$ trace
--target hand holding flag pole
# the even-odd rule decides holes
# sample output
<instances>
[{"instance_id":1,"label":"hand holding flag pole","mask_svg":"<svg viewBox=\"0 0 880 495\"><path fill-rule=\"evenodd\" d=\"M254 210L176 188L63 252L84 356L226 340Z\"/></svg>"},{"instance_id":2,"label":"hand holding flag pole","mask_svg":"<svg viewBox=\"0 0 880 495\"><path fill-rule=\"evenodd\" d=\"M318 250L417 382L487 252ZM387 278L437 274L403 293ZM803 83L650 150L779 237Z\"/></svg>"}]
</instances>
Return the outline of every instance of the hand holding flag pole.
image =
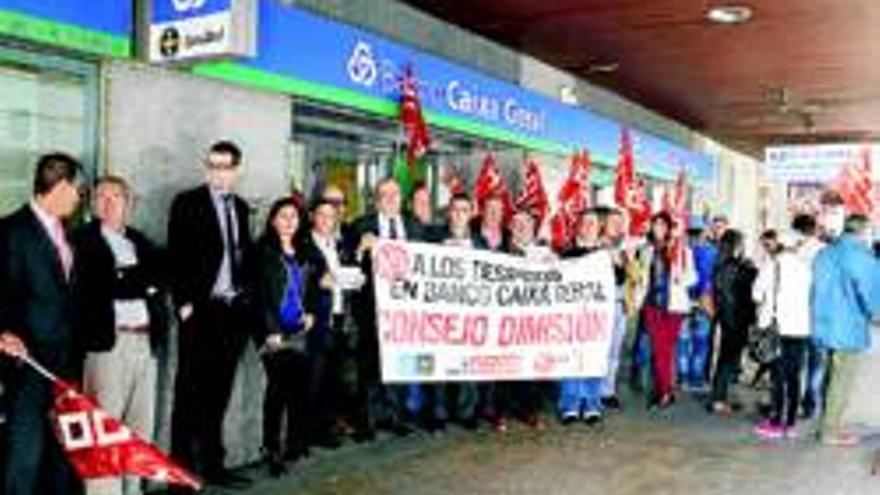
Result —
<instances>
[{"instance_id":1,"label":"hand holding flag pole","mask_svg":"<svg viewBox=\"0 0 880 495\"><path fill-rule=\"evenodd\" d=\"M41 375L53 383L54 395L52 414L57 434L67 457L80 477L84 479L94 478L115 477L126 475L140 476L154 481L187 486L196 490L201 490L201 480L175 463L157 447L143 439L119 420L110 416L100 408L94 400L83 394L48 370L26 353L18 357Z\"/></svg>"}]
</instances>

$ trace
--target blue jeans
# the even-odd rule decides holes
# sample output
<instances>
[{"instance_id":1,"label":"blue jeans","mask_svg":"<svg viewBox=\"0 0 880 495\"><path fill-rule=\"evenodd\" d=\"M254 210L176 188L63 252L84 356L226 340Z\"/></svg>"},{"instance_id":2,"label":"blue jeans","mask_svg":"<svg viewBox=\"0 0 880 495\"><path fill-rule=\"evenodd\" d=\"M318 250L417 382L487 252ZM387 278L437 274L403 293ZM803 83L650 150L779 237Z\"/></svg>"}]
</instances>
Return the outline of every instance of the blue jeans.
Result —
<instances>
[{"instance_id":1,"label":"blue jeans","mask_svg":"<svg viewBox=\"0 0 880 495\"><path fill-rule=\"evenodd\" d=\"M702 310L696 310L692 315L685 319L678 343L677 354L679 380L681 384L696 387L701 387L706 383L707 375L707 364L709 356L711 343L711 320Z\"/></svg>"},{"instance_id":2,"label":"blue jeans","mask_svg":"<svg viewBox=\"0 0 880 495\"><path fill-rule=\"evenodd\" d=\"M560 382L560 388L558 406L559 412L561 416L578 415L589 412L602 413L602 387L604 378L599 378L573 379L567 379Z\"/></svg>"},{"instance_id":3,"label":"blue jeans","mask_svg":"<svg viewBox=\"0 0 880 495\"><path fill-rule=\"evenodd\" d=\"M828 360L828 351L819 347L812 339L807 346L807 364L803 399L802 404L804 415L811 419L821 417L824 402L826 383L826 376Z\"/></svg>"}]
</instances>

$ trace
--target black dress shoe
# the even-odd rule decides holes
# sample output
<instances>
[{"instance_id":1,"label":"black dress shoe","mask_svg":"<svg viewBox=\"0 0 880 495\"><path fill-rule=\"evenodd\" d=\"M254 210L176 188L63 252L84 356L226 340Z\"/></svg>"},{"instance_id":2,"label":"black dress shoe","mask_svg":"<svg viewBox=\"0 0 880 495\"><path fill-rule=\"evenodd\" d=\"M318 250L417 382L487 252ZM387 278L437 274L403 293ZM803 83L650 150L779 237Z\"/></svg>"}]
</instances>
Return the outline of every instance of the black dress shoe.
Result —
<instances>
[{"instance_id":1,"label":"black dress shoe","mask_svg":"<svg viewBox=\"0 0 880 495\"><path fill-rule=\"evenodd\" d=\"M361 443L370 442L375 440L376 434L375 430L371 428L364 428L356 431L352 436L356 443Z\"/></svg>"},{"instance_id":2,"label":"black dress shoe","mask_svg":"<svg viewBox=\"0 0 880 495\"><path fill-rule=\"evenodd\" d=\"M301 459L304 459L310 456L310 450L308 447L301 445L294 445L288 447L285 449L284 460L289 461L297 461Z\"/></svg>"},{"instance_id":3,"label":"black dress shoe","mask_svg":"<svg viewBox=\"0 0 880 495\"><path fill-rule=\"evenodd\" d=\"M396 422L391 426L390 431L395 435L400 437L409 435L415 431L414 428L407 424L402 422Z\"/></svg>"},{"instance_id":4,"label":"black dress shoe","mask_svg":"<svg viewBox=\"0 0 880 495\"><path fill-rule=\"evenodd\" d=\"M237 474L225 469L220 469L205 474L205 478L208 485L225 488L234 489L244 489L250 487L253 481L242 475Z\"/></svg>"},{"instance_id":5,"label":"black dress shoe","mask_svg":"<svg viewBox=\"0 0 880 495\"><path fill-rule=\"evenodd\" d=\"M336 449L340 447L342 443L338 436L331 434L327 434L316 438L313 440L312 445L318 447L330 449Z\"/></svg>"},{"instance_id":6,"label":"black dress shoe","mask_svg":"<svg viewBox=\"0 0 880 495\"><path fill-rule=\"evenodd\" d=\"M477 419L472 417L473 418L467 418L460 420L460 425L466 430L470 431L474 431L478 429L479 423Z\"/></svg>"},{"instance_id":7,"label":"black dress shoe","mask_svg":"<svg viewBox=\"0 0 880 495\"><path fill-rule=\"evenodd\" d=\"M284 462L284 458L280 453L276 452L268 455L266 460L268 467L269 474L273 477L279 477L287 472Z\"/></svg>"},{"instance_id":8,"label":"black dress shoe","mask_svg":"<svg viewBox=\"0 0 880 495\"><path fill-rule=\"evenodd\" d=\"M611 410L617 410L621 409L621 404L619 400L616 396L608 396L601 399L604 408Z\"/></svg>"}]
</instances>

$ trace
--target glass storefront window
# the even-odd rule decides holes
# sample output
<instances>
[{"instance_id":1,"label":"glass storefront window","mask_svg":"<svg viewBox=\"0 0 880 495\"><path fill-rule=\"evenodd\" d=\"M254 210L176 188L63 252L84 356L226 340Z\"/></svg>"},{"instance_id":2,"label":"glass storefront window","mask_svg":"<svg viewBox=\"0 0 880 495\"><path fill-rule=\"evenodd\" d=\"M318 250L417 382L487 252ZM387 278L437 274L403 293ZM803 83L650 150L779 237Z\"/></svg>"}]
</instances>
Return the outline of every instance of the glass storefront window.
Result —
<instances>
[{"instance_id":1,"label":"glass storefront window","mask_svg":"<svg viewBox=\"0 0 880 495\"><path fill-rule=\"evenodd\" d=\"M96 126L98 111L96 73L92 66L54 57L0 47L0 121L0 215L8 214L29 198L31 194L34 161L39 155L52 151L64 151L82 160L86 167L86 175L93 175L95 162Z\"/></svg>"},{"instance_id":2,"label":"glass storefront window","mask_svg":"<svg viewBox=\"0 0 880 495\"><path fill-rule=\"evenodd\" d=\"M298 166L304 170L294 170L294 176L303 178L300 189L311 198L327 184L333 184L342 188L346 194L348 215L352 217L364 213L373 203L373 188L380 180L394 174L396 166L400 167L405 153L405 143L400 124L396 121L330 105L312 102L296 101L293 106L293 143L298 152ZM470 191L487 153L491 152L515 192L519 188L519 171L527 155L526 150L499 142L492 142L431 127L431 147L423 168L416 171L414 179L424 181L431 191L435 210L435 219L439 219L438 207L445 206L449 196L440 180L444 175L447 167L453 167L463 180Z\"/></svg>"}]
</instances>

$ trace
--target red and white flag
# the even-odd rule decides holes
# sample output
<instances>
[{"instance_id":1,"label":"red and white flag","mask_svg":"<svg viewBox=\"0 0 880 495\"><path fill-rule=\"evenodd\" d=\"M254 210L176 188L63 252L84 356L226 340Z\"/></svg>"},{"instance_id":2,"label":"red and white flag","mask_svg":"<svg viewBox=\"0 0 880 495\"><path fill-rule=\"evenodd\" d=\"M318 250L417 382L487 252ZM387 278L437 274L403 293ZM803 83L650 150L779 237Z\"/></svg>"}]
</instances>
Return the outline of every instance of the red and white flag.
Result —
<instances>
[{"instance_id":1,"label":"red and white flag","mask_svg":"<svg viewBox=\"0 0 880 495\"><path fill-rule=\"evenodd\" d=\"M688 190L687 178L684 170L680 170L671 197L664 195L664 206L672 217L673 223L671 234L670 257L671 264L670 271L673 276L681 275L687 262L686 255L686 249L688 222L688 212L687 208Z\"/></svg>"},{"instance_id":2,"label":"red and white flag","mask_svg":"<svg viewBox=\"0 0 880 495\"><path fill-rule=\"evenodd\" d=\"M844 167L836 183L836 187L843 201L847 212L851 214L860 214L872 217L878 208L876 187L873 178L870 147L864 146L860 151L857 161Z\"/></svg>"},{"instance_id":3,"label":"red and white flag","mask_svg":"<svg viewBox=\"0 0 880 495\"><path fill-rule=\"evenodd\" d=\"M628 209L630 202L631 195L635 180L635 174L634 159L630 132L627 127L623 127L621 131L621 139L618 163L616 170L614 190L614 202L621 208Z\"/></svg>"},{"instance_id":4,"label":"red and white flag","mask_svg":"<svg viewBox=\"0 0 880 495\"><path fill-rule=\"evenodd\" d=\"M507 185L495 160L490 152L485 158L481 169L475 183L474 198L477 205L478 214L482 215L486 200L493 197L500 197L504 205L505 219L509 219L513 212L513 203Z\"/></svg>"},{"instance_id":5,"label":"red and white flag","mask_svg":"<svg viewBox=\"0 0 880 495\"><path fill-rule=\"evenodd\" d=\"M571 245L576 235L578 223L586 210L590 208L590 182L591 164L588 152L585 150L580 153L575 153L572 158L569 176L563 184L557 196L557 208L551 220L551 243L553 248L558 251L563 250Z\"/></svg>"},{"instance_id":6,"label":"red and white flag","mask_svg":"<svg viewBox=\"0 0 880 495\"><path fill-rule=\"evenodd\" d=\"M535 219L536 228L540 228L547 214L549 206L549 201L546 193L538 164L533 160L530 159L526 165L524 175L524 185L517 198L515 204L517 208L522 208L528 210Z\"/></svg>"},{"instance_id":7,"label":"red and white flag","mask_svg":"<svg viewBox=\"0 0 880 495\"><path fill-rule=\"evenodd\" d=\"M84 479L124 476L137 476L159 482L187 486L197 490L202 487L199 479L175 463L156 446L144 440L119 420L110 416L98 406L93 399L77 391L70 385L46 373L47 378L53 380L54 398L52 414L57 434L68 458L80 477Z\"/></svg>"},{"instance_id":8,"label":"red and white flag","mask_svg":"<svg viewBox=\"0 0 880 495\"><path fill-rule=\"evenodd\" d=\"M430 139L427 126L423 116L415 77L411 66L407 66L401 81L400 110L400 118L407 141L407 165L412 169L418 160L426 154L430 145Z\"/></svg>"}]
</instances>

